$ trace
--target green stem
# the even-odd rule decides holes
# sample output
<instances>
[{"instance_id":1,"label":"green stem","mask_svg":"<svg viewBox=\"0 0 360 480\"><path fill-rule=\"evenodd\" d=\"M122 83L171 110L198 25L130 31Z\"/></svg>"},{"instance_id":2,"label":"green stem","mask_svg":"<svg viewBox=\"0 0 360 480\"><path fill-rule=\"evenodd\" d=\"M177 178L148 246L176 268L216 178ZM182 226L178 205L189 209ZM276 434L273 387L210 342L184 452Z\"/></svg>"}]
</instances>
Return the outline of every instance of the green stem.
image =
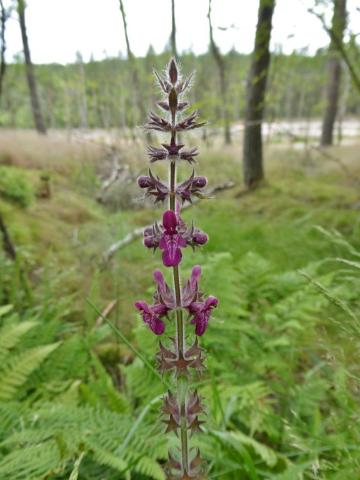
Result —
<instances>
[{"instance_id":1,"label":"green stem","mask_svg":"<svg viewBox=\"0 0 360 480\"><path fill-rule=\"evenodd\" d=\"M177 378L177 396L180 407L180 430L181 452L182 465L183 473L188 472L189 464L189 458L188 435L186 415L186 401L188 386L186 375ZM176 337L178 358L185 356L186 343L185 340L185 328L183 316L183 312L181 306L181 295L180 272L179 266L173 266L173 279L176 303ZM175 159L170 162L170 187L169 206L170 210L175 211L176 168L176 163ZM176 132L172 132L174 142L176 138Z\"/></svg>"}]
</instances>

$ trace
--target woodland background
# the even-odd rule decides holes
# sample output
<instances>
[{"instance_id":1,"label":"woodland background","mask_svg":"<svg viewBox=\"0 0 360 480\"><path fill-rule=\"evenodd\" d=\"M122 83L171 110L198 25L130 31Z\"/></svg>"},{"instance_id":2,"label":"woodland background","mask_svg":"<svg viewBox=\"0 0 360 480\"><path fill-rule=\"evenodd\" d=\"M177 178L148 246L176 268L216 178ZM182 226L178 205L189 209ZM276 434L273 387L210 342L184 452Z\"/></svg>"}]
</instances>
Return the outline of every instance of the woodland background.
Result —
<instances>
[{"instance_id":1,"label":"woodland background","mask_svg":"<svg viewBox=\"0 0 360 480\"><path fill-rule=\"evenodd\" d=\"M195 262L204 266L205 290L217 294L221 303L203 340L208 354L208 373L197 385L209 408L205 433L196 439L209 463L209 478L256 480L354 480L360 477L360 373L359 369L360 319L360 67L359 31L349 31L345 0L315 2L311 12L328 34L330 44L312 55L306 50L284 55L281 45L270 51L271 17L276 6L273 0L261 0L254 53L222 52L217 43L219 31L209 3L209 51L201 55L180 51L176 42L176 2L170 1L165 17L171 26L171 37L163 53L157 54L150 46L146 57L135 57L127 30L126 9L128 0L119 1L119 26L125 34L126 56L86 62L79 51L75 63L34 65L31 60L31 41L26 32L26 4L22 1L0 1L0 225L2 246L0 258L0 478L12 480L165 479L162 469L167 453L167 441L157 414L164 386L151 368L156 341L134 312L133 301L152 293L151 271L159 265L159 258L140 247L141 228L157 219L162 211L141 198L135 179L147 172L146 143L158 144L140 128L159 97L152 70L162 71L173 54L179 59L183 74L197 70L190 99L208 124L201 134L186 135L186 144L200 146L199 171L207 176L216 198L199 202L183 212L186 220L196 217L198 225L210 234L210 243L199 252L186 254L185 274ZM19 21L25 52L6 63L6 27L10 17Z\"/></svg>"}]
</instances>

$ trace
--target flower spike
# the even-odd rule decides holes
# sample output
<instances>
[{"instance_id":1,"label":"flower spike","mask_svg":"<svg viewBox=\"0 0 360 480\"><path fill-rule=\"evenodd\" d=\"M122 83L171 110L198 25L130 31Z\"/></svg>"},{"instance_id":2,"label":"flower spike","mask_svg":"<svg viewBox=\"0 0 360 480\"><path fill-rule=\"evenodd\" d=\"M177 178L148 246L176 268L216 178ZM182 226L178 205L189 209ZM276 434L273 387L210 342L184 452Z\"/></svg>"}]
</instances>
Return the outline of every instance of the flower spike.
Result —
<instances>
[{"instance_id":1,"label":"flower spike","mask_svg":"<svg viewBox=\"0 0 360 480\"><path fill-rule=\"evenodd\" d=\"M162 375L169 375L174 387L164 395L161 411L161 420L165 426L165 432L176 436L179 442L179 449L169 453L167 463L164 468L167 480L194 480L206 477L206 467L198 449L192 448L190 442L193 435L203 432L205 409L202 398L197 391L191 388L191 382L195 375L201 375L205 368L205 353L198 340L207 330L212 312L218 305L218 299L211 295L206 297L200 288L201 267L197 264L193 267L189 278L181 285L180 266L185 248L189 246L193 248L205 245L208 241L208 235L191 222L187 224L181 217L181 204L192 202L194 197L205 198L203 191L207 184L207 177L196 175L194 169L188 178L176 183L178 166L186 162L194 164L199 153L196 147L186 149L177 137L178 133L202 127L206 122L198 122L198 112L193 111L181 119L178 114L188 108L190 103L182 98L191 86L194 74L182 79L175 59L171 59L163 76L154 72L164 97L156 104L162 111L162 117L151 111L145 128L169 134L169 140L159 146L148 146L148 155L151 163L166 161L169 169L169 183L164 182L149 169L148 175L138 177L138 184L147 197L153 198L155 203L168 201L168 207L164 212L161 221L144 230L144 246L155 251L160 249L164 266L171 270L173 281L170 287L159 268L152 272L156 287L151 304L143 300L135 302L135 307L141 315L143 321L155 335L162 336L167 328L175 329L175 334L166 339L159 341L159 350L156 355L157 367ZM196 327L187 334L185 329L192 325Z\"/></svg>"}]
</instances>

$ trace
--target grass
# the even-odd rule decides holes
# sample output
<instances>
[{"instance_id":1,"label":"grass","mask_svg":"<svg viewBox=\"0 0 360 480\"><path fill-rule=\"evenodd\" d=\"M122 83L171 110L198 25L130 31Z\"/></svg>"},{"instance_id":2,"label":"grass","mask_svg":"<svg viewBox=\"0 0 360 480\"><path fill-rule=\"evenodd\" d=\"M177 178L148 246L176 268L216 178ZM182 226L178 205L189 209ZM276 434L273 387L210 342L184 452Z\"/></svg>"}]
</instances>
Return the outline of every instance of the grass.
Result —
<instances>
[{"instance_id":1,"label":"grass","mask_svg":"<svg viewBox=\"0 0 360 480\"><path fill-rule=\"evenodd\" d=\"M203 452L211 452L217 478L297 478L306 469L305 479L312 479L319 461L319 479L344 480L358 477L358 431L347 427L358 418L358 329L356 319L360 310L358 277L351 265L336 263L336 257L354 260L346 241L360 252L359 189L355 181L360 175L356 146L335 147L328 152L341 159L342 164L329 158L277 144L265 146L267 180L261 188L245 194L241 182L240 144L229 147L215 146L201 149L199 173L206 173L211 185L230 179L235 180L236 187L183 211L183 216L210 234L210 242L195 254L188 248L183 267L186 274L195 262L204 266L204 290L220 297L220 306L203 341L208 351L209 374L198 384L209 405L208 429L212 433L201 440ZM136 208L116 211L96 202L101 174L111 165L106 150L90 143L84 150L56 135L45 139L26 133L4 132L0 138L9 153L0 160L0 168L9 169L24 178L32 191L37 191L40 176L46 168L51 180L51 198L34 197L31 203L22 204L0 195L0 209L19 253L19 265L28 273L33 304L28 308L29 299L21 307L26 316L44 310L50 319L52 309L60 309L65 337L71 341L71 332L77 328L88 337L101 335L94 326L100 311L114 299L119 300L110 317L114 330L133 342L135 351L109 331L94 349L112 376L112 380L128 403L143 409L156 392L164 390L139 363L132 361L137 350L150 359L154 356L155 341L134 313L133 302L141 297L150 300L153 288L151 272L160 264L159 251L154 254L142 248L140 239L120 250L104 268L101 255L111 244L131 231L160 217L162 209ZM119 141L120 154L135 172L146 172L142 146ZM8 276L5 261L0 272L0 288L6 303L14 298L21 285ZM81 381L81 388L97 404L96 387L110 404L104 386L111 387L111 380L100 385L97 373L92 384ZM286 477L274 475L288 466ZM277 467L271 467L276 450ZM49 145L56 145L56 152L49 151ZM158 171L165 170L162 165L153 167ZM185 164L182 173L192 170ZM25 141L10 142L15 137Z\"/></svg>"},{"instance_id":2,"label":"grass","mask_svg":"<svg viewBox=\"0 0 360 480\"><path fill-rule=\"evenodd\" d=\"M31 269L36 272L49 269L67 277L63 285L56 283L61 292L75 293L80 304L97 283L100 305L120 296L119 318L130 311L133 300L149 283L151 269L157 264L159 258L141 248L138 241L119 252L106 270L99 269L102 254L108 246L134 228L150 223L159 217L160 210L142 209L114 212L98 204L95 199L99 184L99 177L109 164L106 148L94 142L69 141L58 133L50 134L47 139L28 132L2 132L0 139L1 149L0 168L13 170L26 179L28 191L36 191L41 173L46 169L50 176L52 194L50 199L36 199L29 205L17 205L0 196L0 207L16 245L31 256ZM230 252L237 260L249 251L261 253L279 269L294 268L332 252L332 248L315 227L336 228L358 245L360 229L358 211L359 191L337 163L313 153L310 159L306 152L292 149L285 150L281 145L266 145L267 184L249 195L241 195L241 148L236 144L230 147L201 148L200 164L196 167L199 172L208 174L210 186L229 179L236 181L236 188L203 202L184 212L184 219L195 218L198 225L210 234L211 242L199 253L188 255L189 261L201 262L201 256L221 252ZM133 149L119 140L120 157L133 162L129 165L136 172L146 172L143 154L144 147L137 145ZM354 176L360 176L356 146L334 147L331 153L340 157ZM156 171L164 172L164 166L154 167ZM42 275L33 274L40 283ZM192 170L184 164L183 172ZM134 195L139 195L134 187Z\"/></svg>"}]
</instances>

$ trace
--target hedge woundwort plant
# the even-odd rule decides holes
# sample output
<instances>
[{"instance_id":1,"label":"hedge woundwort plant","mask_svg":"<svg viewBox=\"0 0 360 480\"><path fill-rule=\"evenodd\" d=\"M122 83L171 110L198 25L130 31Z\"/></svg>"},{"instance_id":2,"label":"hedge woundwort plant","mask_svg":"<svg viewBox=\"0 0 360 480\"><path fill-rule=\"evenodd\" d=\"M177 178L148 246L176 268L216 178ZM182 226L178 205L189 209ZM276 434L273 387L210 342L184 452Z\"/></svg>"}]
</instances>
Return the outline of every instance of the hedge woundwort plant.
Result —
<instances>
[{"instance_id":1,"label":"hedge woundwort plant","mask_svg":"<svg viewBox=\"0 0 360 480\"><path fill-rule=\"evenodd\" d=\"M158 368L162 374L171 373L175 380L174 391L168 391L163 400L162 413L167 432L174 432L179 439L179 449L169 453L169 459L164 469L168 479L196 479L203 475L203 463L198 450L190 447L190 439L193 434L200 432L203 421L204 409L201 399L196 390L191 390L190 383L192 375L204 371L204 353L198 342L198 337L204 334L213 308L217 306L218 300L212 296L205 298L199 287L201 268L197 265L193 267L190 278L182 284L180 276L180 265L184 248L201 246L208 241L208 236L192 224L188 226L182 219L180 205L192 201L192 196L203 197L202 189L208 184L206 177L196 176L194 171L186 181L177 184L177 167L184 162L193 164L198 153L197 147L185 150L177 138L177 133L201 127L205 123L197 123L197 111L180 119L180 114L189 107L189 103L183 100L183 95L190 86L192 75L181 80L176 62L172 58L164 78L155 72L159 85L164 94L164 99L156 104L164 111L167 119L150 112L147 129L168 133L170 137L170 144L162 144L161 148L149 146L148 151L151 163L158 161L167 161L169 170L169 184L164 183L149 170L149 175L139 177L138 182L139 186L146 191L145 195L154 197L155 202L168 201L168 209L164 212L161 225L157 223L144 231L144 244L147 248L162 251L162 260L165 267L172 268L173 284L172 288L167 284L161 271L156 269L153 274L156 286L152 305L140 300L134 304L141 313L143 320L154 334L161 336L165 331L165 319L176 322L176 335L164 343L160 341L160 349L157 354ZM190 324L195 326L195 341L189 346L186 329Z\"/></svg>"}]
</instances>

